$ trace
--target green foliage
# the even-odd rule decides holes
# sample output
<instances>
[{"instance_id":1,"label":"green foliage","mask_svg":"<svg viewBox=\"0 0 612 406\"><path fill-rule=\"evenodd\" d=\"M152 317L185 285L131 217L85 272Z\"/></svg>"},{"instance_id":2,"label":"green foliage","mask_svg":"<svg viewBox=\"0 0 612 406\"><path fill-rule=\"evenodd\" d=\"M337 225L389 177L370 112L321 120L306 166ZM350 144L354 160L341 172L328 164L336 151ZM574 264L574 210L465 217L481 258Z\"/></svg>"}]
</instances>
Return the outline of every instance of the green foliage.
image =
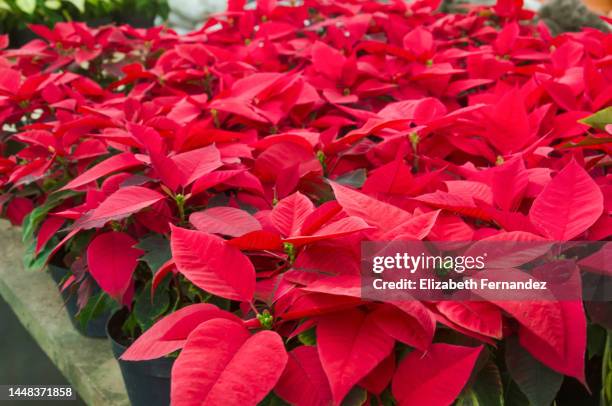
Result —
<instances>
[{"instance_id":1,"label":"green foliage","mask_svg":"<svg viewBox=\"0 0 612 406\"><path fill-rule=\"evenodd\" d=\"M144 238L135 247L145 251L146 253L141 257L141 261L144 261L155 274L161 266L171 258L170 242L162 236L154 234Z\"/></svg>"},{"instance_id":2,"label":"green foliage","mask_svg":"<svg viewBox=\"0 0 612 406\"><path fill-rule=\"evenodd\" d=\"M595 128L599 129L603 129L607 125L612 123L612 106L611 106L597 112L596 113L579 121L581 122Z\"/></svg>"},{"instance_id":3,"label":"green foliage","mask_svg":"<svg viewBox=\"0 0 612 406\"><path fill-rule=\"evenodd\" d=\"M512 337L507 340L506 347L506 365L511 377L521 391L528 399L531 405L536 406L549 406L553 401L563 381L563 375L559 374L538 361L522 347L520 346L516 337Z\"/></svg>"},{"instance_id":4,"label":"green foliage","mask_svg":"<svg viewBox=\"0 0 612 406\"><path fill-rule=\"evenodd\" d=\"M27 215L22 225L22 241L27 242L32 239L36 231L43 221L47 218L47 214L66 199L78 194L72 191L62 191L50 194L44 204L38 206Z\"/></svg>"},{"instance_id":5,"label":"green foliage","mask_svg":"<svg viewBox=\"0 0 612 406\"><path fill-rule=\"evenodd\" d=\"M366 170L362 168L355 170L344 174L335 179L336 182L346 186L350 186L356 188L362 187L366 179Z\"/></svg>"},{"instance_id":6,"label":"green foliage","mask_svg":"<svg viewBox=\"0 0 612 406\"><path fill-rule=\"evenodd\" d=\"M499 369L493 361L489 360L479 372L474 383L469 389L465 391L461 398L457 401L456 406L504 406L504 402L503 383Z\"/></svg>"},{"instance_id":7,"label":"green foliage","mask_svg":"<svg viewBox=\"0 0 612 406\"><path fill-rule=\"evenodd\" d=\"M0 0L0 32L12 34L11 43L13 47L19 44L18 33L27 28L27 24L42 24L50 26L62 21L83 21L93 25L109 23L130 23L137 26L152 26L155 16L167 17L168 11L167 0Z\"/></svg>"},{"instance_id":8,"label":"green foliage","mask_svg":"<svg viewBox=\"0 0 612 406\"><path fill-rule=\"evenodd\" d=\"M90 320L96 319L106 312L110 312L116 309L118 306L114 300L102 292L100 292L90 297L86 305L78 313L77 317L81 329L85 331Z\"/></svg>"},{"instance_id":9,"label":"green foliage","mask_svg":"<svg viewBox=\"0 0 612 406\"><path fill-rule=\"evenodd\" d=\"M134 307L134 315L139 326L142 331L146 331L163 315L167 312L170 306L170 300L168 284L169 280L167 278L155 291L153 297L151 294L151 282L149 282L137 297Z\"/></svg>"}]
</instances>

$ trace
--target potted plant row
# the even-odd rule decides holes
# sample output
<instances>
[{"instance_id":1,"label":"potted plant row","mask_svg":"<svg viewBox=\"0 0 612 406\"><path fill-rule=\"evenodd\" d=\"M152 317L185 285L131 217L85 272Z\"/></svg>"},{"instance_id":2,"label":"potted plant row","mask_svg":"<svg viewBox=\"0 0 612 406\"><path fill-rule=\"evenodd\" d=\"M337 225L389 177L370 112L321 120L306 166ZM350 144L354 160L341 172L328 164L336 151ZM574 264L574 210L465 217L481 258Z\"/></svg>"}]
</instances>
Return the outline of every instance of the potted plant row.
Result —
<instances>
[{"instance_id":1,"label":"potted plant row","mask_svg":"<svg viewBox=\"0 0 612 406\"><path fill-rule=\"evenodd\" d=\"M610 156L612 128L612 36L593 29L553 36L515 1L466 8L464 14L437 13L439 2L306 1L298 5L259 1L254 9L230 1L227 12L211 17L200 30L181 37L168 28L90 27L78 22L31 28L43 38L11 50L5 37L0 42L0 112L4 124L0 148L0 213L23 229L28 269L65 269L57 278L60 290L77 303L79 321L84 327L113 313L107 328L133 404L214 405L344 405L550 404L556 399L585 400L592 394L604 404L611 399L610 305L585 301L374 301L361 296L360 244L370 241L604 241L610 238ZM583 272L611 277L596 254L585 258L566 258Z\"/></svg>"}]
</instances>

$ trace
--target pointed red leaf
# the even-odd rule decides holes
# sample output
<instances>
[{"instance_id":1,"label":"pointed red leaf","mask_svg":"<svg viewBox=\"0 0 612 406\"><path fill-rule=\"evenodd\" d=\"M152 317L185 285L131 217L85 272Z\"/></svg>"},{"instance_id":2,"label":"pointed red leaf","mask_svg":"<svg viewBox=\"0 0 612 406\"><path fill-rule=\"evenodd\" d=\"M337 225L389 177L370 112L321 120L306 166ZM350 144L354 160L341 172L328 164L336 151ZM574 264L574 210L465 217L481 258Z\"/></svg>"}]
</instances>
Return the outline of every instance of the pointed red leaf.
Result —
<instances>
[{"instance_id":1,"label":"pointed red leaf","mask_svg":"<svg viewBox=\"0 0 612 406\"><path fill-rule=\"evenodd\" d=\"M552 342L523 325L519 331L519 341L533 356L552 369L566 375L574 377L586 385L585 376L585 357L587 324L582 301L562 301L558 303L558 308L561 314L561 324L548 334L563 338ZM560 347L554 344L560 342Z\"/></svg>"},{"instance_id":2,"label":"pointed red leaf","mask_svg":"<svg viewBox=\"0 0 612 406\"><path fill-rule=\"evenodd\" d=\"M390 383L393 377L396 366L395 354L393 352L384 360L373 370L365 377L360 381L359 385L367 390L371 393L378 395L380 395Z\"/></svg>"},{"instance_id":3,"label":"pointed red leaf","mask_svg":"<svg viewBox=\"0 0 612 406\"><path fill-rule=\"evenodd\" d=\"M603 195L600 188L584 169L573 159L555 176L536 198L529 213L529 217L532 223L547 236L558 241L571 240L585 231L597 221L603 211Z\"/></svg>"},{"instance_id":4,"label":"pointed red leaf","mask_svg":"<svg viewBox=\"0 0 612 406\"><path fill-rule=\"evenodd\" d=\"M308 244L317 241L336 238L351 234L360 231L371 229L373 228L360 218L352 216L350 216L329 224L321 228L310 236L297 236L285 239L285 242L293 243L297 246Z\"/></svg>"},{"instance_id":5,"label":"pointed red leaf","mask_svg":"<svg viewBox=\"0 0 612 406\"><path fill-rule=\"evenodd\" d=\"M486 302L476 302L442 301L436 305L438 310L447 318L454 323L474 332L487 336L499 339L502 337L502 316L500 310L493 305Z\"/></svg>"},{"instance_id":6,"label":"pointed red leaf","mask_svg":"<svg viewBox=\"0 0 612 406\"><path fill-rule=\"evenodd\" d=\"M278 203L271 212L271 218L273 225L286 237L298 235L303 223L310 213L314 212L314 205L307 197L300 193L296 192L278 202Z\"/></svg>"},{"instance_id":7,"label":"pointed red leaf","mask_svg":"<svg viewBox=\"0 0 612 406\"><path fill-rule=\"evenodd\" d=\"M175 164L182 175L181 178L181 185L186 186L194 182L203 176L222 166L219 150L213 144L205 147L182 153L172 157L172 160Z\"/></svg>"},{"instance_id":8,"label":"pointed red leaf","mask_svg":"<svg viewBox=\"0 0 612 406\"><path fill-rule=\"evenodd\" d=\"M255 290L255 271L249 259L236 248L229 245L222 239L217 236L198 231L194 231L172 226L171 245L172 253L178 270L194 284L202 289L218 296L233 300L251 301Z\"/></svg>"},{"instance_id":9,"label":"pointed red leaf","mask_svg":"<svg viewBox=\"0 0 612 406\"><path fill-rule=\"evenodd\" d=\"M413 216L412 218L401 223L395 227L383 233L379 238L379 240L392 240L398 237L404 237L402 238L410 237L421 240L425 238L430 233L436 222L441 210L437 210Z\"/></svg>"},{"instance_id":10,"label":"pointed red leaf","mask_svg":"<svg viewBox=\"0 0 612 406\"><path fill-rule=\"evenodd\" d=\"M300 346L290 352L287 364L285 369L275 388L276 394L289 403L296 406L326 406L330 404L332 399L331 392L327 378L321 364L316 346Z\"/></svg>"},{"instance_id":11,"label":"pointed red leaf","mask_svg":"<svg viewBox=\"0 0 612 406\"><path fill-rule=\"evenodd\" d=\"M394 340L381 330L376 324L372 316L357 309L353 309L321 317L317 327L317 340L320 359L331 386L334 404L339 405L350 390L355 385L387 357L393 349Z\"/></svg>"},{"instance_id":12,"label":"pointed red leaf","mask_svg":"<svg viewBox=\"0 0 612 406\"><path fill-rule=\"evenodd\" d=\"M407 313L394 306L383 304L372 313L372 317L378 327L391 337L414 348L424 351L428 348L432 341L435 328L435 324L431 323L424 324L421 318L417 315ZM421 304L417 302L421 307Z\"/></svg>"},{"instance_id":13,"label":"pointed red leaf","mask_svg":"<svg viewBox=\"0 0 612 406\"><path fill-rule=\"evenodd\" d=\"M42 224L38 232L36 248L34 253L38 254L40 251L47 243L61 228L66 220L60 217L52 216L46 219Z\"/></svg>"},{"instance_id":14,"label":"pointed red leaf","mask_svg":"<svg viewBox=\"0 0 612 406\"><path fill-rule=\"evenodd\" d=\"M132 280L132 274L136 268L138 259L145 251L133 247L138 242L127 234L122 232L108 232L99 235L93 239L87 249L87 262L90 274L96 281L100 287L104 291L114 298L119 298L126 292Z\"/></svg>"},{"instance_id":15,"label":"pointed red leaf","mask_svg":"<svg viewBox=\"0 0 612 406\"><path fill-rule=\"evenodd\" d=\"M184 348L173 366L171 384L171 403L175 406L210 405L229 405L256 406L272 389L279 379L286 365L288 357L282 339L277 333L270 331L262 331L253 335L239 323L223 319L213 319L202 324L191 333Z\"/></svg>"},{"instance_id":16,"label":"pointed red leaf","mask_svg":"<svg viewBox=\"0 0 612 406\"><path fill-rule=\"evenodd\" d=\"M334 182L330 182L337 200L342 207L349 215L359 217L366 221L370 225L377 227L379 233L385 232L394 228L399 224L406 222L413 217L410 213L390 204L380 201L354 190Z\"/></svg>"},{"instance_id":17,"label":"pointed red leaf","mask_svg":"<svg viewBox=\"0 0 612 406\"><path fill-rule=\"evenodd\" d=\"M129 186L118 190L109 196L96 208L79 218L73 225L73 229L83 229L98 228L112 220L120 220L148 207L165 198L165 196L156 191L144 187L136 186Z\"/></svg>"},{"instance_id":18,"label":"pointed red leaf","mask_svg":"<svg viewBox=\"0 0 612 406\"><path fill-rule=\"evenodd\" d=\"M198 230L209 233L226 235L228 236L237 237L253 231L260 230L262 225L251 215L246 211L230 207L214 207L198 212L192 213L189 218L190 223Z\"/></svg>"},{"instance_id":19,"label":"pointed red leaf","mask_svg":"<svg viewBox=\"0 0 612 406\"><path fill-rule=\"evenodd\" d=\"M227 244L243 250L277 250L282 248L282 241L278 233L263 230L259 230L257 231L253 231L236 238L227 241Z\"/></svg>"},{"instance_id":20,"label":"pointed red leaf","mask_svg":"<svg viewBox=\"0 0 612 406\"><path fill-rule=\"evenodd\" d=\"M129 361L136 361L156 359L171 353L183 347L189 334L202 323L209 320L223 318L239 322L239 318L230 313L220 309L211 304L205 303L198 303L180 309L164 317L155 323L150 329L146 331L122 354L121 359ZM170 333L172 334L172 339L167 338Z\"/></svg>"},{"instance_id":21,"label":"pointed red leaf","mask_svg":"<svg viewBox=\"0 0 612 406\"><path fill-rule=\"evenodd\" d=\"M12 225L16 226L20 226L27 215L34 209L34 205L31 199L26 198L22 197L14 197L7 206L6 211L6 216L10 221Z\"/></svg>"},{"instance_id":22,"label":"pointed red leaf","mask_svg":"<svg viewBox=\"0 0 612 406\"><path fill-rule=\"evenodd\" d=\"M83 173L64 186L61 190L75 189L81 186L85 185L111 173L142 165L143 165L143 161L138 160L132 153L126 152L111 157L101 162Z\"/></svg>"},{"instance_id":23,"label":"pointed red leaf","mask_svg":"<svg viewBox=\"0 0 612 406\"><path fill-rule=\"evenodd\" d=\"M482 347L465 347L439 343L432 345L425 354L415 350L404 358L398 368L392 382L392 391L399 404L403 406L415 405L444 406L450 405L458 396L469 379Z\"/></svg>"}]
</instances>

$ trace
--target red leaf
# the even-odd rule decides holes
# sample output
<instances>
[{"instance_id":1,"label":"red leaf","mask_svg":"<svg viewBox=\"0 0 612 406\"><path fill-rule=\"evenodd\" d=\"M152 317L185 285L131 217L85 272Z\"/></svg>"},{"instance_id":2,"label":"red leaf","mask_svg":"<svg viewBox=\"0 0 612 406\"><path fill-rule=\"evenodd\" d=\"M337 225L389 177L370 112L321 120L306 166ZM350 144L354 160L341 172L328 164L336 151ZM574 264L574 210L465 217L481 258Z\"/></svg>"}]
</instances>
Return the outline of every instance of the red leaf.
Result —
<instances>
[{"instance_id":1,"label":"red leaf","mask_svg":"<svg viewBox=\"0 0 612 406\"><path fill-rule=\"evenodd\" d=\"M607 275L612 277L612 268L608 267L609 262L612 257L612 242L607 242L602 245L598 251L585 258L581 259L578 263L580 266L580 268L589 272L598 273L603 275Z\"/></svg>"},{"instance_id":2,"label":"red leaf","mask_svg":"<svg viewBox=\"0 0 612 406\"><path fill-rule=\"evenodd\" d=\"M301 294L298 298L294 300L289 309L281 315L282 319L287 320L292 320L321 315L332 312L336 312L351 308L356 307L362 303L361 299L348 296L337 296L317 293Z\"/></svg>"},{"instance_id":3,"label":"red leaf","mask_svg":"<svg viewBox=\"0 0 612 406\"><path fill-rule=\"evenodd\" d=\"M428 348L432 341L435 329L435 325L430 316L423 317L419 314L407 313L394 306L383 304L372 313L372 317L379 328L391 337L410 346L418 349L424 351ZM403 309L408 311L407 307L411 306L410 302L403 302ZM423 305L415 301L414 307L422 307Z\"/></svg>"},{"instance_id":4,"label":"red leaf","mask_svg":"<svg viewBox=\"0 0 612 406\"><path fill-rule=\"evenodd\" d=\"M6 216L10 221L12 225L16 226L20 226L23 222L24 218L34 209L34 204L30 199L22 197L14 197L7 206L6 212Z\"/></svg>"},{"instance_id":5,"label":"red leaf","mask_svg":"<svg viewBox=\"0 0 612 406\"><path fill-rule=\"evenodd\" d=\"M330 382L334 404L339 405L350 390L355 385L370 372L389 355L393 348L394 340L382 331L376 324L372 316L357 309L353 309L321 317L317 327L317 338L319 354L323 368Z\"/></svg>"},{"instance_id":6,"label":"red leaf","mask_svg":"<svg viewBox=\"0 0 612 406\"><path fill-rule=\"evenodd\" d=\"M156 191L144 187L136 186L129 186L118 190L106 198L97 208L92 210L77 220L73 225L73 229L83 229L98 228L112 220L119 220L129 216L165 198L165 196Z\"/></svg>"},{"instance_id":7,"label":"red leaf","mask_svg":"<svg viewBox=\"0 0 612 406\"><path fill-rule=\"evenodd\" d=\"M487 111L486 130L486 136L494 147L500 152L505 153L516 152L526 145L532 138L528 115L526 109L524 100L517 89L505 93L495 105L491 105Z\"/></svg>"},{"instance_id":8,"label":"red leaf","mask_svg":"<svg viewBox=\"0 0 612 406\"><path fill-rule=\"evenodd\" d=\"M341 212L342 208L337 201L328 201L318 207L307 217L302 225L300 232L303 235L310 235L314 233L322 227L326 223L333 219L338 214Z\"/></svg>"},{"instance_id":9,"label":"red leaf","mask_svg":"<svg viewBox=\"0 0 612 406\"><path fill-rule=\"evenodd\" d=\"M240 236L253 231L260 230L261 226L259 222L246 211L230 207L215 207L191 214L189 218L190 223L197 229L204 232L216 234L221 234L234 237Z\"/></svg>"},{"instance_id":10,"label":"red leaf","mask_svg":"<svg viewBox=\"0 0 612 406\"><path fill-rule=\"evenodd\" d=\"M561 324L556 326L555 330L550 331L549 335L561 337L553 342L540 335L536 334L533 330L522 325L519 331L519 340L522 346L528 350L534 357L551 368L563 374L574 377L586 385L584 370L587 325L582 301L561 301L557 305L561 315Z\"/></svg>"},{"instance_id":11,"label":"red leaf","mask_svg":"<svg viewBox=\"0 0 612 406\"><path fill-rule=\"evenodd\" d=\"M264 230L257 230L227 241L227 244L243 250L276 250L282 248L282 241L280 237L277 233Z\"/></svg>"},{"instance_id":12,"label":"red leaf","mask_svg":"<svg viewBox=\"0 0 612 406\"><path fill-rule=\"evenodd\" d=\"M239 318L228 312L221 310L212 304L204 303L198 303L178 310L164 317L155 323L151 328L147 330L122 354L121 359L129 361L136 361L156 359L171 353L183 347L189 334L202 323L209 320L223 318L234 321L239 322ZM170 338L167 335L172 334Z\"/></svg>"},{"instance_id":13,"label":"red leaf","mask_svg":"<svg viewBox=\"0 0 612 406\"><path fill-rule=\"evenodd\" d=\"M60 190L76 189L81 186L85 185L111 173L126 169L135 167L144 164L131 153L126 152L111 157L105 160L86 171L74 179L62 188Z\"/></svg>"},{"instance_id":14,"label":"red leaf","mask_svg":"<svg viewBox=\"0 0 612 406\"><path fill-rule=\"evenodd\" d=\"M360 218L351 216L352 217L346 217L325 226L321 228L310 236L296 236L285 239L285 242L293 243L297 246L308 244L317 241L336 238L351 234L360 231L371 229L373 228Z\"/></svg>"},{"instance_id":15,"label":"red leaf","mask_svg":"<svg viewBox=\"0 0 612 406\"><path fill-rule=\"evenodd\" d=\"M255 271L249 259L236 248L229 245L222 239L214 235L198 231L194 231L172 226L171 245L172 253L178 270L188 279L198 287L215 295L234 300L251 301L255 290Z\"/></svg>"},{"instance_id":16,"label":"red leaf","mask_svg":"<svg viewBox=\"0 0 612 406\"><path fill-rule=\"evenodd\" d=\"M65 222L65 219L61 218L62 217L51 216L44 221L41 226L38 232L36 249L34 250L37 255L40 251L54 235L58 232Z\"/></svg>"},{"instance_id":17,"label":"red leaf","mask_svg":"<svg viewBox=\"0 0 612 406\"><path fill-rule=\"evenodd\" d=\"M193 185L191 190L194 195L202 192L209 188L211 188L220 184L245 171L242 170L223 170L221 171L216 171L212 172L200 177Z\"/></svg>"},{"instance_id":18,"label":"red leaf","mask_svg":"<svg viewBox=\"0 0 612 406\"><path fill-rule=\"evenodd\" d=\"M363 185L362 191L369 194L378 193L404 194L409 192L413 182L413 177L410 168L406 165L402 159L397 159L372 171Z\"/></svg>"},{"instance_id":19,"label":"red leaf","mask_svg":"<svg viewBox=\"0 0 612 406\"><path fill-rule=\"evenodd\" d=\"M378 395L380 395L392 380L396 366L395 354L393 352L385 359L379 365L360 381L359 386L363 387L371 393Z\"/></svg>"},{"instance_id":20,"label":"red leaf","mask_svg":"<svg viewBox=\"0 0 612 406\"><path fill-rule=\"evenodd\" d=\"M399 237L404 238L408 237L420 240L424 239L431 231L437 221L440 211L437 210L414 216L412 218L383 233L378 239L382 241L387 240L392 240Z\"/></svg>"},{"instance_id":21,"label":"red leaf","mask_svg":"<svg viewBox=\"0 0 612 406\"><path fill-rule=\"evenodd\" d=\"M502 316L500 310L493 305L486 302L460 302L442 301L436 305L438 310L449 320L458 325L467 329L483 335L499 339L502 337Z\"/></svg>"},{"instance_id":22,"label":"red leaf","mask_svg":"<svg viewBox=\"0 0 612 406\"><path fill-rule=\"evenodd\" d=\"M406 405L448 406L456 399L467 382L483 347L464 347L439 343L431 346L427 352L412 351L400 364L393 379L391 391L401 406Z\"/></svg>"},{"instance_id":23,"label":"red leaf","mask_svg":"<svg viewBox=\"0 0 612 406\"><path fill-rule=\"evenodd\" d=\"M279 379L286 365L288 357L282 339L276 332L264 331L251 335L245 327L238 323L222 319L213 319L202 324L191 333L184 348L173 366L171 382L171 403L175 406L214 405L227 405L256 406L272 389Z\"/></svg>"},{"instance_id":24,"label":"red leaf","mask_svg":"<svg viewBox=\"0 0 612 406\"><path fill-rule=\"evenodd\" d=\"M119 298L125 293L129 286L132 279L132 274L136 268L138 259L144 252L134 247L138 242L131 237L123 232L108 232L99 235L93 239L87 249L87 262L90 274L96 281L100 287L104 291L114 298Z\"/></svg>"},{"instance_id":25,"label":"red leaf","mask_svg":"<svg viewBox=\"0 0 612 406\"><path fill-rule=\"evenodd\" d=\"M287 364L282 376L275 387L275 391L277 395L289 403L296 406L326 406L331 403L332 397L328 381L320 361L316 346L300 346L290 352Z\"/></svg>"},{"instance_id":26,"label":"red leaf","mask_svg":"<svg viewBox=\"0 0 612 406\"><path fill-rule=\"evenodd\" d=\"M173 259L171 258L160 266L153 276L151 287L151 296L153 296L156 290L159 285L167 275L171 272L176 272L176 266Z\"/></svg>"},{"instance_id":27,"label":"red leaf","mask_svg":"<svg viewBox=\"0 0 612 406\"><path fill-rule=\"evenodd\" d=\"M285 236L293 236L298 235L303 223L310 213L314 212L314 205L307 197L298 192L297 192L277 202L278 203L271 212L271 220L275 227Z\"/></svg>"},{"instance_id":28,"label":"red leaf","mask_svg":"<svg viewBox=\"0 0 612 406\"><path fill-rule=\"evenodd\" d=\"M344 64L346 59L339 51L320 41L316 41L312 46L312 60L315 68L322 74L333 80L339 80L341 75Z\"/></svg>"},{"instance_id":29,"label":"red leaf","mask_svg":"<svg viewBox=\"0 0 612 406\"><path fill-rule=\"evenodd\" d=\"M589 175L576 161L572 160L554 177L536 198L529 213L529 217L532 223L547 236L558 241L571 240L585 231L597 221L603 211L603 195L599 187Z\"/></svg>"},{"instance_id":30,"label":"red leaf","mask_svg":"<svg viewBox=\"0 0 612 406\"><path fill-rule=\"evenodd\" d=\"M203 176L222 166L219 150L213 145L175 155L172 159L179 170L181 174L181 185L186 186L201 178Z\"/></svg>"},{"instance_id":31,"label":"red leaf","mask_svg":"<svg viewBox=\"0 0 612 406\"><path fill-rule=\"evenodd\" d=\"M556 351L558 356L562 356L565 345L564 322L561 304L559 302L549 301L491 301L496 305L516 319L521 324L521 328L529 331L531 336L536 336Z\"/></svg>"},{"instance_id":32,"label":"red leaf","mask_svg":"<svg viewBox=\"0 0 612 406\"><path fill-rule=\"evenodd\" d=\"M416 200L425 203L437 208L445 209L452 212L456 212L468 216L488 220L488 217L484 211L475 205L474 201L471 196L464 194L452 194L438 190L432 193L424 194L414 198Z\"/></svg>"},{"instance_id":33,"label":"red leaf","mask_svg":"<svg viewBox=\"0 0 612 406\"><path fill-rule=\"evenodd\" d=\"M342 207L349 215L359 217L366 221L370 225L377 227L380 233L385 232L394 228L399 224L403 223L411 219L412 215L396 206L377 200L359 192L334 182L330 182L337 200Z\"/></svg>"},{"instance_id":34,"label":"red leaf","mask_svg":"<svg viewBox=\"0 0 612 406\"><path fill-rule=\"evenodd\" d=\"M317 280L304 287L303 290L311 292L322 293L340 296L347 296L357 298L361 298L361 281L359 276L345 275L339 276L329 277Z\"/></svg>"}]
</instances>

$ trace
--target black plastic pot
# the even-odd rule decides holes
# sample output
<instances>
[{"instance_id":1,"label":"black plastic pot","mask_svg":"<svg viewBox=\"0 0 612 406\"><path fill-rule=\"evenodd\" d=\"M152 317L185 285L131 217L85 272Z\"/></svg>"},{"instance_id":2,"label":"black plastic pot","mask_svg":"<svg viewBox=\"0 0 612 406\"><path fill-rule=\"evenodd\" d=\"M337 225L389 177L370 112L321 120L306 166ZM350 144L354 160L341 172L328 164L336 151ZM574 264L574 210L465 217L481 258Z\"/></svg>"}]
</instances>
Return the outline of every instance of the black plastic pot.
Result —
<instances>
[{"instance_id":1,"label":"black plastic pot","mask_svg":"<svg viewBox=\"0 0 612 406\"><path fill-rule=\"evenodd\" d=\"M95 338L107 338L106 327L107 322L110 317L110 313L107 312L96 318L91 319L84 330L82 329L80 324L76 317L79 310L78 307L76 294L66 290L61 293L65 306L66 310L73 325L79 332L85 336ZM70 271L68 269L53 265L48 265L49 271L53 280L59 285Z\"/></svg>"},{"instance_id":2,"label":"black plastic pot","mask_svg":"<svg viewBox=\"0 0 612 406\"><path fill-rule=\"evenodd\" d=\"M114 313L108 321L107 328L107 334L111 341L113 354L118 361L128 394L129 399L132 406L168 406L170 403L170 384L171 370L175 359L167 358L162 358L146 361L124 361L118 358L125 352L127 347L126 343L121 339L121 327L127 315L125 308Z\"/></svg>"}]
</instances>

